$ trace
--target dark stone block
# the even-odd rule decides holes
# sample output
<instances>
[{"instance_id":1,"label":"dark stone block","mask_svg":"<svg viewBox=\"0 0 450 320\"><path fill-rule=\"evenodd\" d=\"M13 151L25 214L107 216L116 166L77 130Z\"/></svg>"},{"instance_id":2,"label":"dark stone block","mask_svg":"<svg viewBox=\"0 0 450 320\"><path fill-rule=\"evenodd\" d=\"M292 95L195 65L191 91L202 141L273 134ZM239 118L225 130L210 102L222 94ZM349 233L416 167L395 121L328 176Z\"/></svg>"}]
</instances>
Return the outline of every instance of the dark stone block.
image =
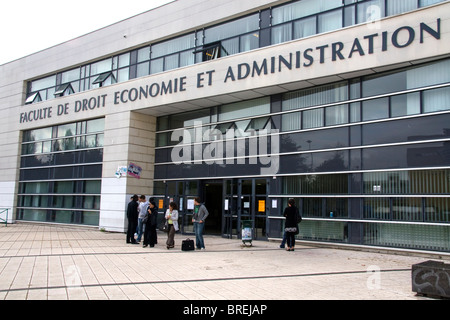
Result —
<instances>
[{"instance_id":1,"label":"dark stone block","mask_svg":"<svg viewBox=\"0 0 450 320\"><path fill-rule=\"evenodd\" d=\"M450 298L450 265L442 262L432 261L426 261L412 266L412 291L418 294L433 297L446 298Z\"/></svg>"}]
</instances>

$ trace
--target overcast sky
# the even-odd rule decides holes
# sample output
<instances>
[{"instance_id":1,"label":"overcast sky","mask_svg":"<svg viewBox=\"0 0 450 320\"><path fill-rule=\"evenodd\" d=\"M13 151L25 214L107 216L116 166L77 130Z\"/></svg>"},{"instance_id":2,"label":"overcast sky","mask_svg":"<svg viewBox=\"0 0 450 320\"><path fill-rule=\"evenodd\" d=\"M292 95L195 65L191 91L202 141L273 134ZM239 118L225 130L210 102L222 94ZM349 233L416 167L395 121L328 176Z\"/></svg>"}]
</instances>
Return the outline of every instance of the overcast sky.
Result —
<instances>
[{"instance_id":1,"label":"overcast sky","mask_svg":"<svg viewBox=\"0 0 450 320\"><path fill-rule=\"evenodd\" d=\"M83 0L71 1L51 0L4 0L0 6L0 64L6 63L75 38L146 11L173 1L173 0Z\"/></svg>"}]
</instances>

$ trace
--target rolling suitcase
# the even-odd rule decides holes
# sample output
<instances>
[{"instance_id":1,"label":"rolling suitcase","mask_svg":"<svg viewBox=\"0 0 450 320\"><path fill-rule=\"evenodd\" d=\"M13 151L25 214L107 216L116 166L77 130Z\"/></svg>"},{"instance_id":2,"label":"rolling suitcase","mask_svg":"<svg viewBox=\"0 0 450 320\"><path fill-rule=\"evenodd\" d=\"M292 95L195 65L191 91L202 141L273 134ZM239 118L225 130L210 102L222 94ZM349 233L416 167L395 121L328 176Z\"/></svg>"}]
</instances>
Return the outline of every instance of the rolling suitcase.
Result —
<instances>
[{"instance_id":1,"label":"rolling suitcase","mask_svg":"<svg viewBox=\"0 0 450 320\"><path fill-rule=\"evenodd\" d=\"M188 239L182 241L182 251L191 251L195 250L194 245L194 241L188 238Z\"/></svg>"}]
</instances>

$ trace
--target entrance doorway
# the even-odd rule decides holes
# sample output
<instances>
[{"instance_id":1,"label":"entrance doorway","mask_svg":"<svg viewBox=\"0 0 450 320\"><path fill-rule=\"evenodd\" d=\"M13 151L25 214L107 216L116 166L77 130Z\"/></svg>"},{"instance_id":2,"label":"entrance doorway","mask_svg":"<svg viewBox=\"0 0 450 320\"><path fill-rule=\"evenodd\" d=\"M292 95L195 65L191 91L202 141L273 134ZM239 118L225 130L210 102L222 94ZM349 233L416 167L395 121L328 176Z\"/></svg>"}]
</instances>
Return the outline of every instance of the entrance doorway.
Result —
<instances>
[{"instance_id":1,"label":"entrance doorway","mask_svg":"<svg viewBox=\"0 0 450 320\"><path fill-rule=\"evenodd\" d=\"M223 183L222 181L206 181L202 183L202 193L203 195L202 200L208 210L209 214L208 218L206 219L204 233L210 235L222 235L222 225Z\"/></svg>"}]
</instances>

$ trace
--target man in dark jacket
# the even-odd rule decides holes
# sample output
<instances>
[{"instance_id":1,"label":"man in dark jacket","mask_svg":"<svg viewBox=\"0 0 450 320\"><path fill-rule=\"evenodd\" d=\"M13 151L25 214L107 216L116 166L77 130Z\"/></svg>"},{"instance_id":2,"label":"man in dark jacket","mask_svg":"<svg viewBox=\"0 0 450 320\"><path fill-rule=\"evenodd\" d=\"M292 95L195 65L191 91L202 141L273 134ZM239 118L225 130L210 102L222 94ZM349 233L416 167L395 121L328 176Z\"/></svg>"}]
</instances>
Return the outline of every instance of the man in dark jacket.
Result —
<instances>
[{"instance_id":1,"label":"man in dark jacket","mask_svg":"<svg viewBox=\"0 0 450 320\"><path fill-rule=\"evenodd\" d=\"M127 210L128 226L127 234L126 243L138 244L134 238L134 234L136 230L138 223L138 197L137 195L133 195L132 199L128 204Z\"/></svg>"},{"instance_id":2,"label":"man in dark jacket","mask_svg":"<svg viewBox=\"0 0 450 320\"><path fill-rule=\"evenodd\" d=\"M198 196L194 200L194 212L192 221L194 226L194 231L196 238L196 244L197 250L205 250L205 246L204 242L203 233L206 218L208 217L209 213L207 209L204 204L201 204L201 200Z\"/></svg>"}]
</instances>

